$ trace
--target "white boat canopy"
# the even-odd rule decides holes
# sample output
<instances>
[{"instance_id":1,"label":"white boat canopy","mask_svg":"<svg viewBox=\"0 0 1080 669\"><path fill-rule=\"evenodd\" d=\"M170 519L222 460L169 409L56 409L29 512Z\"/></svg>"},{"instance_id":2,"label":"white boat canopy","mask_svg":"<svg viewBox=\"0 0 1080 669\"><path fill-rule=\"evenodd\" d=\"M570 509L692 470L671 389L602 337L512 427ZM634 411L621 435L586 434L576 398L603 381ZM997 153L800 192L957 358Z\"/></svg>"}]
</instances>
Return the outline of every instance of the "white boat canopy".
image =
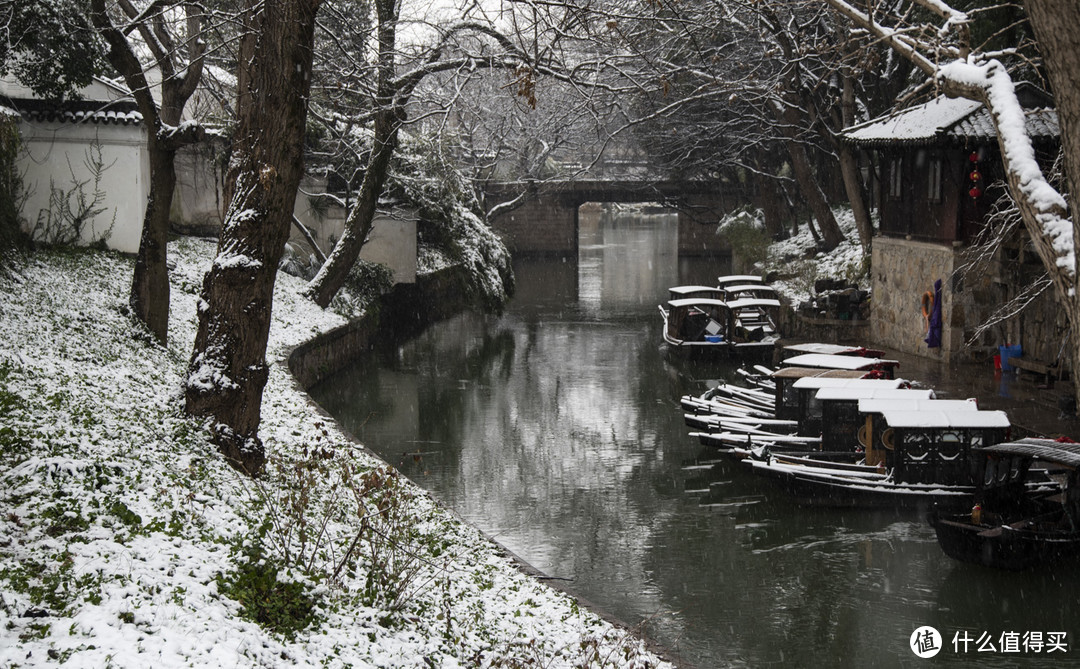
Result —
<instances>
[{"instance_id":1,"label":"white boat canopy","mask_svg":"<svg viewBox=\"0 0 1080 669\"><path fill-rule=\"evenodd\" d=\"M728 307L727 303L721 300L706 298L683 298L669 301L668 305L673 308L684 308L698 305Z\"/></svg>"},{"instance_id":2,"label":"white boat canopy","mask_svg":"<svg viewBox=\"0 0 1080 669\"><path fill-rule=\"evenodd\" d=\"M780 307L780 300L763 298L744 298L728 301L727 304L730 308L737 309L759 307Z\"/></svg>"},{"instance_id":3,"label":"white boat canopy","mask_svg":"<svg viewBox=\"0 0 1080 669\"><path fill-rule=\"evenodd\" d=\"M812 367L841 369L869 369L881 365L898 365L899 361L893 360L844 355L815 354L811 353L794 356L783 361L786 366Z\"/></svg>"},{"instance_id":4,"label":"white boat canopy","mask_svg":"<svg viewBox=\"0 0 1080 669\"><path fill-rule=\"evenodd\" d=\"M842 386L840 387L823 387L817 391L816 396L817 400L853 401L867 399L894 400L930 400L934 398L934 392L929 389L908 389L884 387L874 387Z\"/></svg>"},{"instance_id":5,"label":"white boat canopy","mask_svg":"<svg viewBox=\"0 0 1080 669\"><path fill-rule=\"evenodd\" d=\"M751 283L765 285L761 276L753 275L725 275L723 276L719 276L717 280L719 286L723 287L729 284L740 284Z\"/></svg>"},{"instance_id":6,"label":"white boat canopy","mask_svg":"<svg viewBox=\"0 0 1080 669\"><path fill-rule=\"evenodd\" d=\"M905 381L901 379L875 379L853 378L842 378L818 376L800 378L793 382L792 387L798 389L819 389L829 387L856 387L899 388Z\"/></svg>"},{"instance_id":7,"label":"white boat canopy","mask_svg":"<svg viewBox=\"0 0 1080 669\"><path fill-rule=\"evenodd\" d=\"M974 399L956 400L922 399L900 399L864 398L859 400L859 412L864 413L883 413L887 411L931 411L942 410L950 412L955 411L978 411L978 404Z\"/></svg>"},{"instance_id":8,"label":"white boat canopy","mask_svg":"<svg viewBox=\"0 0 1080 669\"><path fill-rule=\"evenodd\" d=\"M886 411L882 414L887 424L893 428L936 429L959 428L1006 428L1011 425L1005 411L972 411L968 410L948 411L934 410L936 411Z\"/></svg>"},{"instance_id":9,"label":"white boat canopy","mask_svg":"<svg viewBox=\"0 0 1080 669\"><path fill-rule=\"evenodd\" d=\"M807 377L831 377L851 379L859 379L865 377L866 371L860 370L841 370L817 368L793 367L783 367L778 370L772 372L770 376L775 379L786 379L791 378L795 379Z\"/></svg>"},{"instance_id":10,"label":"white boat canopy","mask_svg":"<svg viewBox=\"0 0 1080 669\"><path fill-rule=\"evenodd\" d=\"M784 346L783 350L797 353L837 355L858 353L863 350L863 347L811 342L811 343L792 344Z\"/></svg>"},{"instance_id":11,"label":"white boat canopy","mask_svg":"<svg viewBox=\"0 0 1080 669\"><path fill-rule=\"evenodd\" d=\"M714 286L694 285L681 285L668 288L672 297L679 295L679 296L692 295L700 293L720 294L720 289Z\"/></svg>"},{"instance_id":12,"label":"white boat canopy","mask_svg":"<svg viewBox=\"0 0 1080 669\"><path fill-rule=\"evenodd\" d=\"M775 294L775 290L770 286L766 284L755 283L753 284L727 285L722 286L723 290L729 293L737 293L742 291L767 292Z\"/></svg>"}]
</instances>

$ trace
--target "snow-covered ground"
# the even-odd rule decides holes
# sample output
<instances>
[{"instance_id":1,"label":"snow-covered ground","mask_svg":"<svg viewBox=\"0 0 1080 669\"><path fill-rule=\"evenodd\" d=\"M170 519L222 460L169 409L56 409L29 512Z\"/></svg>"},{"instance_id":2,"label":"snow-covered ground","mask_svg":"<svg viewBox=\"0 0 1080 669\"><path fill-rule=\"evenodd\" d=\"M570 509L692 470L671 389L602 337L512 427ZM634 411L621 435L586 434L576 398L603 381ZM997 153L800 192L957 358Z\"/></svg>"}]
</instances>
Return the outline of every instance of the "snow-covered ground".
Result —
<instances>
[{"instance_id":1,"label":"snow-covered ground","mask_svg":"<svg viewBox=\"0 0 1080 669\"><path fill-rule=\"evenodd\" d=\"M769 247L768 256L761 270L762 274L776 273L780 278L770 284L794 307L812 296L814 281L822 278L845 279L858 284L865 289L869 289L869 278L867 274L869 263L860 245L854 217L849 207L834 208L834 215L846 238L837 248L827 253L817 253L816 243L807 225L801 225L797 234L784 241L772 243Z\"/></svg>"},{"instance_id":2,"label":"snow-covered ground","mask_svg":"<svg viewBox=\"0 0 1080 669\"><path fill-rule=\"evenodd\" d=\"M125 315L132 261L98 251L36 253L0 277L0 666L131 667L665 667L636 637L582 609L569 597L520 572L498 548L347 439L309 401L282 364L274 363L264 397L262 435L270 458L265 478L253 482L228 467L210 444L204 426L182 414L181 384L194 338L196 297L215 248L207 241L183 239L170 245L173 270L169 346L156 346ZM343 322L298 296L299 280L281 273L276 288L268 360L278 363L291 347Z\"/></svg>"}]
</instances>

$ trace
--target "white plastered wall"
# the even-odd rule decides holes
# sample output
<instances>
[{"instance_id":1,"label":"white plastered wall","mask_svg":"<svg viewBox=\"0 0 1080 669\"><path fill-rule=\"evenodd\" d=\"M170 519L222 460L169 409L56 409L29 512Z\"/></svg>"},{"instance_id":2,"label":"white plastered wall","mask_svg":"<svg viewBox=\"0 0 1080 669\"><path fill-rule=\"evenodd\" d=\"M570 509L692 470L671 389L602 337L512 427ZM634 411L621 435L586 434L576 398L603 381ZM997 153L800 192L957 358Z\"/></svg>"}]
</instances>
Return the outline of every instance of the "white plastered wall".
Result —
<instances>
[{"instance_id":1,"label":"white plastered wall","mask_svg":"<svg viewBox=\"0 0 1080 669\"><path fill-rule=\"evenodd\" d=\"M101 238L111 228L111 232L104 240L107 247L126 253L137 253L149 190L149 161L146 149L145 129L138 125L22 121L19 125L23 143L17 166L23 179L25 201L21 209L28 232L56 213L49 197L53 191L68 194L72 208L77 208L76 199L79 190L90 201L99 190L103 195L98 207L104 209L83 230L81 241L87 244ZM89 164L99 159L102 166L97 179Z\"/></svg>"}]
</instances>

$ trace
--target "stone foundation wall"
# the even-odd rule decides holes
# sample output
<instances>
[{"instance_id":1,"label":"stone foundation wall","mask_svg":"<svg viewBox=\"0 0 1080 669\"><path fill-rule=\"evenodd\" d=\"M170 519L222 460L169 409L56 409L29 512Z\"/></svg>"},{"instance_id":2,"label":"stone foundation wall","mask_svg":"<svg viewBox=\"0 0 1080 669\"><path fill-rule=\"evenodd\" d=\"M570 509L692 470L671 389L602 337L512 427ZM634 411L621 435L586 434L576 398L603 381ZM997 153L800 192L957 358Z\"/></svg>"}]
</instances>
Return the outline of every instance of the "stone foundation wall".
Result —
<instances>
[{"instance_id":1,"label":"stone foundation wall","mask_svg":"<svg viewBox=\"0 0 1080 669\"><path fill-rule=\"evenodd\" d=\"M1022 337L1016 340L1022 344L1024 357L1029 357L1049 363L1059 362L1064 368L1071 368L1069 347L1065 345L1068 335L1068 322L1065 310L1061 308L1054 298L1053 288L1047 290L1020 316Z\"/></svg>"},{"instance_id":2,"label":"stone foundation wall","mask_svg":"<svg viewBox=\"0 0 1080 669\"><path fill-rule=\"evenodd\" d=\"M1047 289L1018 315L1013 315L978 334L980 328L1022 288L1042 274L1042 269L1037 260L1004 248L996 253L993 261L979 265L975 271L954 272L964 264L963 248L879 236L874 238L872 264L872 298L870 341L875 344L930 358L986 362L1005 344L1021 344L1025 357L1049 363L1059 362L1066 368L1070 367L1067 350L1063 349L1068 327L1065 313L1057 303L1052 289ZM924 341L925 323L921 311L921 297L939 277L943 280L943 328L941 349L929 349Z\"/></svg>"},{"instance_id":3,"label":"stone foundation wall","mask_svg":"<svg viewBox=\"0 0 1080 669\"><path fill-rule=\"evenodd\" d=\"M300 385L306 389L325 379L357 360L362 355L371 350L378 339L394 341L416 334L428 325L456 314L470 306L464 268L451 267L434 273L420 276L414 284L399 284L383 298L381 307L362 318L315 337L292 350L287 361L290 370Z\"/></svg>"},{"instance_id":4,"label":"stone foundation wall","mask_svg":"<svg viewBox=\"0 0 1080 669\"><path fill-rule=\"evenodd\" d=\"M871 343L908 353L946 360L956 354L963 342L963 309L955 309L956 297L951 278L955 264L955 253L952 247L935 244L878 236L873 239L872 260L872 287L870 330ZM925 343L926 323L921 311L921 298L926 291L933 291L934 281L942 279L942 347L930 349Z\"/></svg>"}]
</instances>

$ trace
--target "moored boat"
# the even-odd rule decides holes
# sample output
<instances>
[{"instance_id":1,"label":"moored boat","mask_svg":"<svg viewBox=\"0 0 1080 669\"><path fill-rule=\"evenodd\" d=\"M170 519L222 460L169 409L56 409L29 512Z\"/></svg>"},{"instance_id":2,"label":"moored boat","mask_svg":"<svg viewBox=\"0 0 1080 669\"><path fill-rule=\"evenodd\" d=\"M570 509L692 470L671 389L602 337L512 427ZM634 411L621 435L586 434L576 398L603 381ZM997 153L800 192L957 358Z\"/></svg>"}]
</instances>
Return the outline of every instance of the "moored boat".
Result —
<instances>
[{"instance_id":1,"label":"moored boat","mask_svg":"<svg viewBox=\"0 0 1080 669\"><path fill-rule=\"evenodd\" d=\"M762 348L771 354L779 340L777 323L780 303L777 299L748 297L733 300L729 298L727 304L734 318L734 327L733 338L747 348Z\"/></svg>"},{"instance_id":2,"label":"moored boat","mask_svg":"<svg viewBox=\"0 0 1080 669\"><path fill-rule=\"evenodd\" d=\"M723 294L723 299L730 301L740 299L756 298L757 299L776 299L777 295L775 290L770 286L758 283L744 283L732 282L719 287Z\"/></svg>"},{"instance_id":3,"label":"moored boat","mask_svg":"<svg viewBox=\"0 0 1080 669\"><path fill-rule=\"evenodd\" d=\"M665 343L672 350L691 354L708 353L772 353L778 338L773 317L769 314L768 309L780 306L776 300L742 300L735 304L704 297L689 297L670 300L659 308L663 321L662 335Z\"/></svg>"},{"instance_id":4,"label":"moored boat","mask_svg":"<svg viewBox=\"0 0 1080 669\"><path fill-rule=\"evenodd\" d=\"M717 285L721 290L728 286L744 284L765 285L764 278L758 275L736 274L730 275L722 275L717 278Z\"/></svg>"},{"instance_id":5,"label":"moored boat","mask_svg":"<svg viewBox=\"0 0 1080 669\"><path fill-rule=\"evenodd\" d=\"M789 414L786 407L784 411L777 411L777 418L793 417L799 421L801 434L821 434L822 405L818 398L818 393L825 388L843 388L853 392L865 390L892 389L901 389L906 385L906 381L898 379L861 378L826 376L815 376L796 379L791 385L794 405L793 411Z\"/></svg>"},{"instance_id":6,"label":"moored boat","mask_svg":"<svg viewBox=\"0 0 1080 669\"><path fill-rule=\"evenodd\" d=\"M949 513L935 508L928 516L943 551L954 559L1001 569L1018 570L1068 563L1075 564L1080 555L1080 443L1030 438L996 444L975 449L978 483L971 511L963 513Z\"/></svg>"},{"instance_id":7,"label":"moored boat","mask_svg":"<svg viewBox=\"0 0 1080 669\"><path fill-rule=\"evenodd\" d=\"M942 508L969 508L976 487L969 454L972 448L991 445L1003 441L1010 424L1004 412L938 408L928 401L931 406L918 411L888 410L882 412L884 458L873 471L864 471L854 476L850 471L820 466L809 466L790 459L781 460L765 452L759 459L747 459L754 472L772 480L794 495L800 504L857 507L926 507L937 502Z\"/></svg>"},{"instance_id":8,"label":"moored boat","mask_svg":"<svg viewBox=\"0 0 1080 669\"><path fill-rule=\"evenodd\" d=\"M785 345L781 348L780 353L781 360L799 355L806 354L847 355L851 356L881 358L886 354L883 350L869 348L862 346L833 344L816 342L805 342Z\"/></svg>"},{"instance_id":9,"label":"moored boat","mask_svg":"<svg viewBox=\"0 0 1080 669\"><path fill-rule=\"evenodd\" d=\"M856 411L860 397L895 401L925 399L932 397L932 391L895 388L900 380L860 380L844 379L837 382L848 384L843 386L819 388L816 393L818 398L798 420L768 419L744 417L685 415L685 423L700 430L691 433L702 445L716 447L738 458L747 457L753 449L768 447L773 452L797 452L814 456L856 460L863 458L863 449L856 437L862 422Z\"/></svg>"},{"instance_id":10,"label":"moored boat","mask_svg":"<svg viewBox=\"0 0 1080 669\"><path fill-rule=\"evenodd\" d=\"M692 298L700 298L713 299L723 301L725 297L725 292L721 289L713 286L695 285L682 285L669 288L669 300L674 300Z\"/></svg>"},{"instance_id":11,"label":"moored boat","mask_svg":"<svg viewBox=\"0 0 1080 669\"><path fill-rule=\"evenodd\" d=\"M800 406L800 391L793 386L799 379L814 377L827 378L860 379L865 378L869 372L858 370L840 370L816 368L792 367L783 367L770 374L774 384L774 405L777 418L788 419L796 419L800 414L802 410ZM897 383L896 388L901 384Z\"/></svg>"},{"instance_id":12,"label":"moored boat","mask_svg":"<svg viewBox=\"0 0 1080 669\"><path fill-rule=\"evenodd\" d=\"M896 369L899 365L898 360L850 355L822 354L818 353L807 353L790 357L782 361L783 366L830 369L857 370L875 374L883 378L894 378Z\"/></svg>"}]
</instances>

